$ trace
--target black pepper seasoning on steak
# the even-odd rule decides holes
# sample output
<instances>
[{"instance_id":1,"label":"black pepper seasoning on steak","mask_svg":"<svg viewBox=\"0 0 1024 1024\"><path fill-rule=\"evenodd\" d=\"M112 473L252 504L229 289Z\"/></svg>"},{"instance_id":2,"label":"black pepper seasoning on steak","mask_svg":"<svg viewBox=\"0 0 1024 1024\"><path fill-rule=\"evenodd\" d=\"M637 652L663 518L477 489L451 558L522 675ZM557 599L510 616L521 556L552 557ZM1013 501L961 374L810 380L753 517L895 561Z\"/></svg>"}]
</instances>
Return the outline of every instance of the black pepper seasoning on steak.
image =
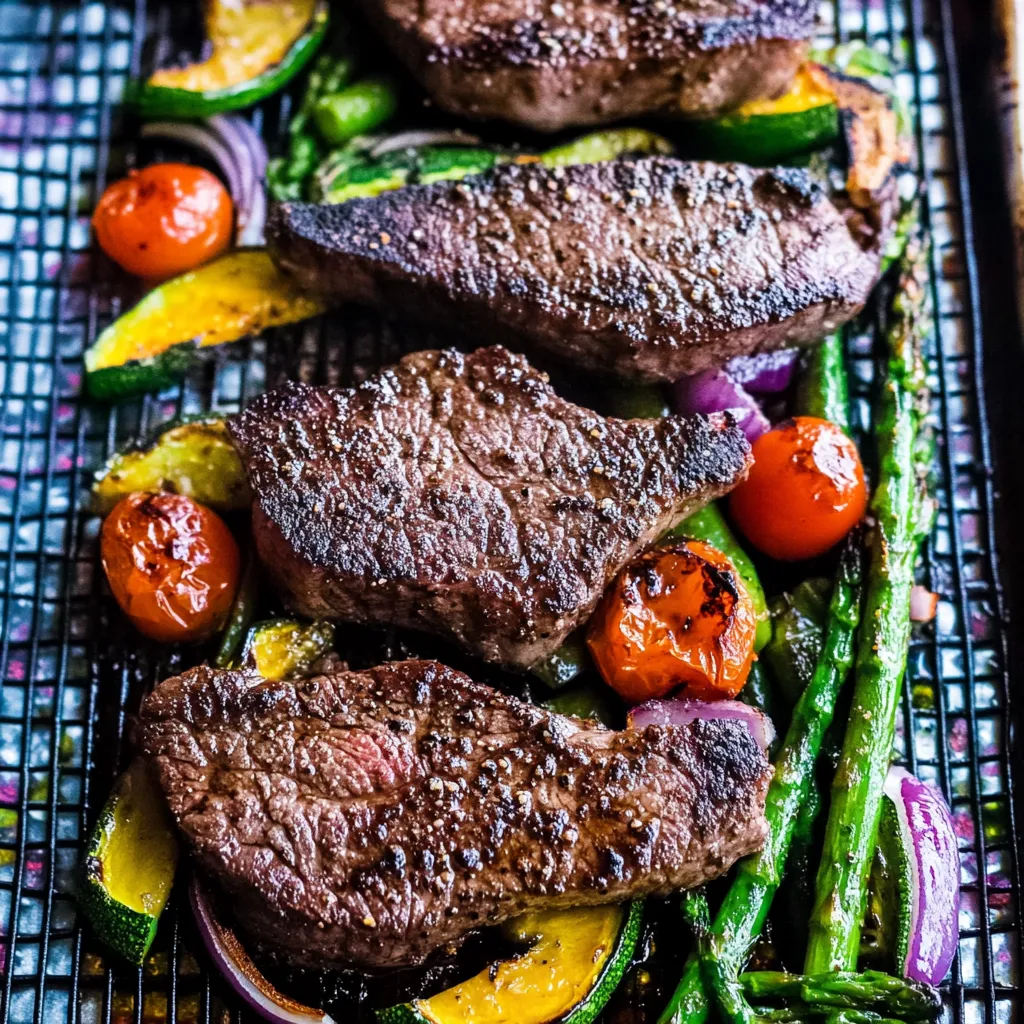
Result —
<instances>
[{"instance_id":1,"label":"black pepper seasoning on steak","mask_svg":"<svg viewBox=\"0 0 1024 1024\"><path fill-rule=\"evenodd\" d=\"M628 560L689 514L730 489L745 475L751 454L742 432L726 416L627 421L607 418L563 400L524 359L496 346L465 355L451 350L416 352L354 389L316 388L293 383L260 397L228 425L252 484L254 538L260 558L296 609L307 616L396 625L440 634L489 660L524 669L549 654L589 616L610 580Z\"/></svg>"},{"instance_id":2,"label":"black pepper seasoning on steak","mask_svg":"<svg viewBox=\"0 0 1024 1024\"><path fill-rule=\"evenodd\" d=\"M656 112L671 116L715 116L755 99L777 97L788 89L814 31L817 4L808 0L517 0L361 0L367 16L442 108L466 117L502 119L545 131L604 122Z\"/></svg>"},{"instance_id":3,"label":"black pepper seasoning on steak","mask_svg":"<svg viewBox=\"0 0 1024 1024\"><path fill-rule=\"evenodd\" d=\"M199 667L159 685L142 707L139 738L198 865L226 888L241 925L255 941L299 964L379 968L418 964L440 946L457 944L472 930L530 910L622 901L646 894L664 895L711 880L764 842L764 802L772 768L742 722L710 721L621 732L555 714L498 693L437 662L409 661L293 682L266 682L244 673Z\"/></svg>"},{"instance_id":4,"label":"black pepper seasoning on steak","mask_svg":"<svg viewBox=\"0 0 1024 1024\"><path fill-rule=\"evenodd\" d=\"M755 169L739 164L693 163L662 157L553 168L507 165L463 181L410 186L372 198L325 205L289 203L274 207L268 222L268 244L276 260L308 287L338 300L373 305L384 312L538 350L580 368L645 380L669 380L723 364L734 356L818 341L860 311L877 277L888 224L866 233L855 213L841 211L803 169Z\"/></svg>"}]
</instances>

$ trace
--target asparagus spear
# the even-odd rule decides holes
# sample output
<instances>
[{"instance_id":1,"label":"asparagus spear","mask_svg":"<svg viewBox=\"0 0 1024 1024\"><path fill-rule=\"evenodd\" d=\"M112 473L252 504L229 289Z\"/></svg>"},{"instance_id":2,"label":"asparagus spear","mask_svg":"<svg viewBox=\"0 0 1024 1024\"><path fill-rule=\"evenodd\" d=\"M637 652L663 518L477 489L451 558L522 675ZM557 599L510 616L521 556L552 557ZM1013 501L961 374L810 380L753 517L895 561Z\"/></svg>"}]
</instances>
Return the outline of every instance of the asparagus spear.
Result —
<instances>
[{"instance_id":1,"label":"asparagus spear","mask_svg":"<svg viewBox=\"0 0 1024 1024\"><path fill-rule=\"evenodd\" d=\"M834 780L824 848L816 882L816 904L812 914L805 972L810 974L855 969L866 902L868 876L877 841L883 783L891 758L910 633L909 605L917 552L930 525L932 507L925 494L919 460L922 451L919 434L927 400L921 345L927 329L925 293L927 245L916 233L904 253L888 339L888 368L876 416L879 480L870 508L876 523L873 537L865 615L857 652L854 696L840 760Z\"/></svg>"},{"instance_id":2,"label":"asparagus spear","mask_svg":"<svg viewBox=\"0 0 1024 1024\"><path fill-rule=\"evenodd\" d=\"M872 1011L849 1009L837 1009L833 1007L801 1005L777 1009L768 1008L758 1009L758 1024L806 1024L811 1020L819 1020L824 1024L906 1024L899 1019L886 1017Z\"/></svg>"},{"instance_id":3,"label":"asparagus spear","mask_svg":"<svg viewBox=\"0 0 1024 1024\"><path fill-rule=\"evenodd\" d=\"M941 1010L941 1001L935 988L891 976L880 971L848 972L830 972L819 975L801 975L782 972L762 971L743 974L740 979L745 994L753 1000L780 998L799 1001L806 1005L872 1011L898 1017L908 1022L934 1020Z\"/></svg>"},{"instance_id":4,"label":"asparagus spear","mask_svg":"<svg viewBox=\"0 0 1024 1024\"><path fill-rule=\"evenodd\" d=\"M849 398L843 337L841 330L833 334L805 354L803 367L798 383L796 406L799 414L823 418L837 425L845 432L849 433Z\"/></svg>"},{"instance_id":5,"label":"asparagus spear","mask_svg":"<svg viewBox=\"0 0 1024 1024\"><path fill-rule=\"evenodd\" d=\"M705 982L726 1020L752 1022L756 1017L747 1003L737 977L752 942L760 932L778 885L801 806L805 803L819 748L832 717L837 696L851 662L860 602L859 533L847 540L830 605L824 647L811 681L794 708L791 724L776 762L776 770L766 798L768 837L763 851L740 862L737 875L704 939L701 957L688 963L681 980L658 1024L701 1024L708 1016Z\"/></svg>"},{"instance_id":6,"label":"asparagus spear","mask_svg":"<svg viewBox=\"0 0 1024 1024\"><path fill-rule=\"evenodd\" d=\"M289 122L287 155L272 160L267 171L267 182L272 195L276 200L302 199L306 179L312 174L320 159L320 147L311 130L313 109L320 97L338 91L350 81L355 69L354 61L348 55L336 56L325 52L318 57L310 74L301 103Z\"/></svg>"}]
</instances>

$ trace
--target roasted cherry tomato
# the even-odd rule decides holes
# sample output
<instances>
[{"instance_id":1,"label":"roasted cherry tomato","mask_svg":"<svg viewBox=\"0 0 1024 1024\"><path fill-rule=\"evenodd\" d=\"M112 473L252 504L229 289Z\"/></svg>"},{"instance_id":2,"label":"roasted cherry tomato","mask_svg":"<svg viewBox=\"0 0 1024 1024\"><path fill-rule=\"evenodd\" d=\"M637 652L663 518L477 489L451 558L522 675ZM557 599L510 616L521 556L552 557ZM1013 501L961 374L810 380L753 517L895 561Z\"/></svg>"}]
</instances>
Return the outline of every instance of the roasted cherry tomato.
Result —
<instances>
[{"instance_id":1,"label":"roasted cherry tomato","mask_svg":"<svg viewBox=\"0 0 1024 1024\"><path fill-rule=\"evenodd\" d=\"M93 215L93 226L102 250L128 272L147 278L164 279L194 268L224 251L231 242L233 211L231 197L216 176L203 169L186 165L169 163L152 165L110 185L104 193Z\"/></svg>"},{"instance_id":2,"label":"roasted cherry tomato","mask_svg":"<svg viewBox=\"0 0 1024 1024\"><path fill-rule=\"evenodd\" d=\"M664 696L679 687L685 687L685 695L705 699L732 698L742 689L752 662L757 619L754 607L738 573L724 554L702 541L690 540L652 549L626 567L608 590L591 623L587 643L603 678L626 702L635 703Z\"/></svg>"},{"instance_id":3,"label":"roasted cherry tomato","mask_svg":"<svg viewBox=\"0 0 1024 1024\"><path fill-rule=\"evenodd\" d=\"M730 510L738 527L752 544L767 555L782 560L799 560L822 554L841 540L863 516L868 503L862 464L856 446L835 424L815 417L798 417L785 421L756 439L752 447L755 462L748 477L730 495Z\"/></svg>"},{"instance_id":4,"label":"roasted cherry tomato","mask_svg":"<svg viewBox=\"0 0 1024 1024\"><path fill-rule=\"evenodd\" d=\"M139 631L154 639L170 643L203 639L218 630L228 616L239 579L240 557L238 547L229 529L213 511L185 496L166 493L133 493L120 500L104 521L101 537L101 555L104 569L117 602Z\"/></svg>"}]
</instances>

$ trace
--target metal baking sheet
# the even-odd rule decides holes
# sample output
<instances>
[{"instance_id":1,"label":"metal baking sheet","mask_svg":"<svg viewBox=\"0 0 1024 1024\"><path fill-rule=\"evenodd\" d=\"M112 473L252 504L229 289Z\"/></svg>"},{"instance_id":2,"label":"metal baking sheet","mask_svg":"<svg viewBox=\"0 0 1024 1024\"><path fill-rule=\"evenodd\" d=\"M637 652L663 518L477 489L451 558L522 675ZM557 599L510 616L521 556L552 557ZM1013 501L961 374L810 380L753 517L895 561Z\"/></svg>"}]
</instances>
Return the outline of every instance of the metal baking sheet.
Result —
<instances>
[{"instance_id":1,"label":"metal baking sheet","mask_svg":"<svg viewBox=\"0 0 1024 1024\"><path fill-rule=\"evenodd\" d=\"M232 412L281 376L347 382L423 340L371 317L346 315L325 328L312 324L236 347L221 360L196 370L180 387L114 408L91 405L81 397L83 349L131 297L90 249L88 216L106 182L136 159L135 129L118 107L127 79L147 63L173 54L195 16L190 3L0 2L0 1019L16 1022L187 1022L243 1019L197 946L182 900L167 913L147 966L131 970L109 955L77 913L73 896L83 841L127 752L126 724L147 689L179 664L140 642L122 620L105 587L96 557L99 520L86 510L90 475L123 441L178 414L214 408ZM970 187L950 0L846 0L822 8L820 43L865 38L902 62L899 86L914 114L926 216L934 238L931 287L937 322L929 353L937 448L934 470L941 512L923 557L922 580L941 595L936 622L915 632L903 708L902 751L913 770L940 783L952 803L961 844L963 888L960 953L945 992L948 1018L960 1024L1007 1024L1018 1019L1020 975L1019 874L1013 801L1006 618L995 539L998 523L981 360L984 343ZM875 365L871 325L848 333L856 418L866 425ZM253 122L271 138L288 118L289 95L254 110Z\"/></svg>"}]
</instances>

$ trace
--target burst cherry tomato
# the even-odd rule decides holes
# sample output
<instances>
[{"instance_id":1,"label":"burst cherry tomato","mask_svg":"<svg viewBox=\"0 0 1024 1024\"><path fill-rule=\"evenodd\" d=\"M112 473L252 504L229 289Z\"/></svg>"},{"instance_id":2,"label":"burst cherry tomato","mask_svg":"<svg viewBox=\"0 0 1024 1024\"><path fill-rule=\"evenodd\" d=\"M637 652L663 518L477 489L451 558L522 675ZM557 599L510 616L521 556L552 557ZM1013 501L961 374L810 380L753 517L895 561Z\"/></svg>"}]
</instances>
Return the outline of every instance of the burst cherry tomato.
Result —
<instances>
[{"instance_id":1,"label":"burst cherry tomato","mask_svg":"<svg viewBox=\"0 0 1024 1024\"><path fill-rule=\"evenodd\" d=\"M754 546L770 556L782 560L799 560L822 554L841 540L864 515L868 500L863 469L856 446L836 425L816 417L798 417L783 422L757 439L752 446L755 461L748 478L731 493L730 508L737 525Z\"/></svg>"},{"instance_id":2,"label":"burst cherry tomato","mask_svg":"<svg viewBox=\"0 0 1024 1024\"><path fill-rule=\"evenodd\" d=\"M708 699L732 698L742 689L752 662L757 620L753 605L738 573L725 555L704 542L690 540L651 550L630 564L616 579L593 617L587 643L604 680L630 704L660 697L683 685L687 696Z\"/></svg>"},{"instance_id":3,"label":"burst cherry tomato","mask_svg":"<svg viewBox=\"0 0 1024 1024\"><path fill-rule=\"evenodd\" d=\"M226 525L215 513L184 495L133 493L122 499L109 514L102 527L101 553L104 569L117 602L136 627L147 636L168 643L198 640L211 635L222 625L229 612L238 583L240 560L238 546Z\"/></svg>"},{"instance_id":4,"label":"burst cherry tomato","mask_svg":"<svg viewBox=\"0 0 1024 1024\"><path fill-rule=\"evenodd\" d=\"M194 268L224 251L231 241L233 209L229 193L214 175L200 168L170 163L152 165L110 185L104 193L93 215L93 226L102 250L128 272L147 278L164 279Z\"/></svg>"}]
</instances>

